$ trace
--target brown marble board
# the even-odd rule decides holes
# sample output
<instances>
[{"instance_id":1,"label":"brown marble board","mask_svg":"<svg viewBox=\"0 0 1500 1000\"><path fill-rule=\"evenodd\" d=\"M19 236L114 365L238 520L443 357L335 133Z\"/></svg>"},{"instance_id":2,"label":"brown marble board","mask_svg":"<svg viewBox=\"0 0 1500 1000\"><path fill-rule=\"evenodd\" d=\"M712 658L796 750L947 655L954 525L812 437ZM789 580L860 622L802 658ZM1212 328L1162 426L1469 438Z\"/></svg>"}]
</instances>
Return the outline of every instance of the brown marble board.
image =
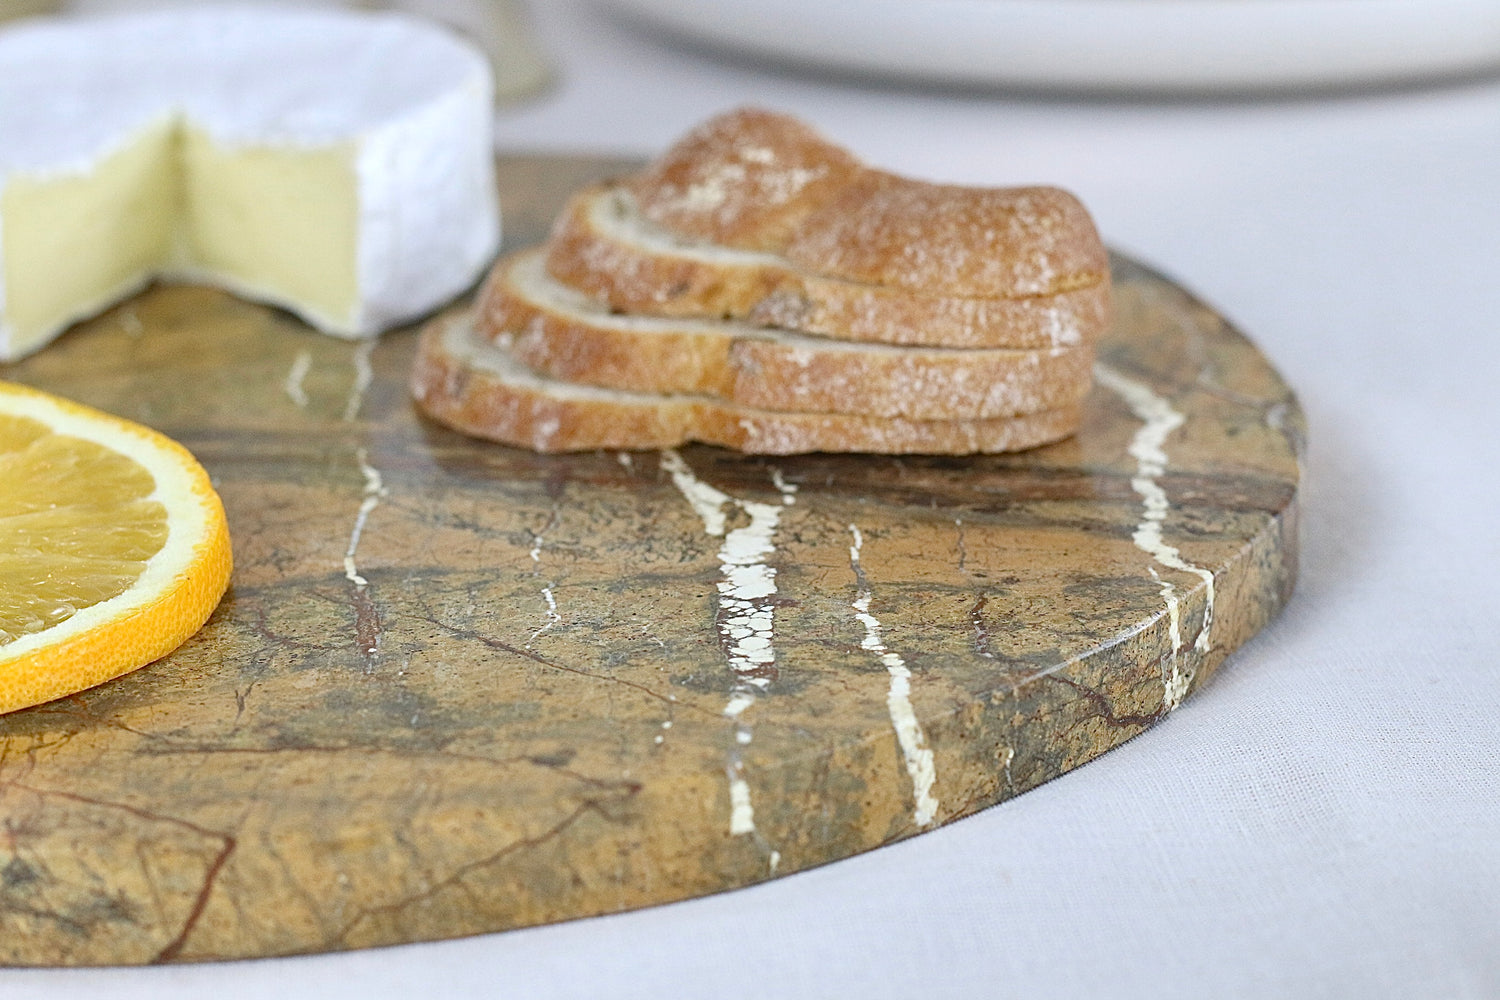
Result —
<instances>
[{"instance_id":1,"label":"brown marble board","mask_svg":"<svg viewBox=\"0 0 1500 1000\"><path fill-rule=\"evenodd\" d=\"M735 888L870 850L996 804L1091 760L1160 720L1284 605L1295 579L1302 416L1288 388L1250 342L1206 306L1158 274L1117 256L1118 324L1101 345L1101 374L1077 438L1021 455L974 458L811 456L770 459L693 446L679 453L539 455L467 439L419 418L406 393L412 330L360 345L316 334L285 314L200 287L154 287L0 374L145 422L185 442L209 469L226 503L237 561L231 592L205 629L170 658L84 694L0 718L0 964L145 964L303 953L453 937L641 907ZM583 158L505 157L500 165L509 249L540 240L567 191L622 166ZM775 589L732 601L743 572Z\"/></svg>"}]
</instances>

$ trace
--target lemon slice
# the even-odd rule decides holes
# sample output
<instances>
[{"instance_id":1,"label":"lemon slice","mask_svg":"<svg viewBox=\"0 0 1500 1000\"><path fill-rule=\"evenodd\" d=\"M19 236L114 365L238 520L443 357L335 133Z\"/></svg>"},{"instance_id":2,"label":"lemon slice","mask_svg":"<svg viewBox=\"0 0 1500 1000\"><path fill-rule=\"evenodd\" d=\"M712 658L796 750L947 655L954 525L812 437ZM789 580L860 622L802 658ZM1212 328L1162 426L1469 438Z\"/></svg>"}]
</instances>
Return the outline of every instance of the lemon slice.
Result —
<instances>
[{"instance_id":1,"label":"lemon slice","mask_svg":"<svg viewBox=\"0 0 1500 1000\"><path fill-rule=\"evenodd\" d=\"M202 627L227 589L232 560L224 510L204 470L183 446L147 428L32 389L0 382L0 714L91 688L166 655Z\"/></svg>"}]
</instances>

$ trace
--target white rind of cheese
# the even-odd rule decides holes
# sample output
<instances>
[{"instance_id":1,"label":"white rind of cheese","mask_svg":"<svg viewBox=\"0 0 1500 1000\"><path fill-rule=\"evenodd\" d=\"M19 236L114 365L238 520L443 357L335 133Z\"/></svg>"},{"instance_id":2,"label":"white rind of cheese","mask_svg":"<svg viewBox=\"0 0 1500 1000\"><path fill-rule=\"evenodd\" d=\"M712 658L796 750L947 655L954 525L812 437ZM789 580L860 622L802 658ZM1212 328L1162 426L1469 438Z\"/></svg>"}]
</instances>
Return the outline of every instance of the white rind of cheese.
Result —
<instances>
[{"instance_id":1,"label":"white rind of cheese","mask_svg":"<svg viewBox=\"0 0 1500 1000\"><path fill-rule=\"evenodd\" d=\"M493 171L491 74L481 53L439 27L398 15L263 7L158 11L98 18L30 22L0 31L0 361L13 360L42 346L71 324L104 309L158 277L203 281L289 309L326 332L348 337L368 336L425 314L471 285L492 260L500 240Z\"/></svg>"}]
</instances>

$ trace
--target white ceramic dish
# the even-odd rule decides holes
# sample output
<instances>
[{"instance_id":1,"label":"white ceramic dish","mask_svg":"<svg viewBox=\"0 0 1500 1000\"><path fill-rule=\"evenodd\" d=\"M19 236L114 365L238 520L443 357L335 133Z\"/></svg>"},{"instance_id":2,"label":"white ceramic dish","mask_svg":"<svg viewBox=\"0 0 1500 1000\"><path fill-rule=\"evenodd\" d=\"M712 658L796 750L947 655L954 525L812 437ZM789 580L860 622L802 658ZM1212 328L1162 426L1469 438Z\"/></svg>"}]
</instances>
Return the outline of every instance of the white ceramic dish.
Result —
<instances>
[{"instance_id":1,"label":"white ceramic dish","mask_svg":"<svg viewBox=\"0 0 1500 1000\"><path fill-rule=\"evenodd\" d=\"M1215 91L1313 88L1435 79L1500 69L1500 0L598 0L684 37L750 54L845 72L969 85L1043 87L1080 90Z\"/></svg>"}]
</instances>

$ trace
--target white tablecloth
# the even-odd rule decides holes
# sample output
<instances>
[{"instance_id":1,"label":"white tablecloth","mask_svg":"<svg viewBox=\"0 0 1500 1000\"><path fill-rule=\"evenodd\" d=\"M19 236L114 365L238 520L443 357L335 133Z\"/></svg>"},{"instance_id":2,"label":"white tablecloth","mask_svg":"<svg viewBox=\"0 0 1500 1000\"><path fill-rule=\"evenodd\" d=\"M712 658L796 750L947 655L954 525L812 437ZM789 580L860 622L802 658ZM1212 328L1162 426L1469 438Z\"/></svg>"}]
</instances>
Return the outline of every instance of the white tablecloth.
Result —
<instances>
[{"instance_id":1,"label":"white tablecloth","mask_svg":"<svg viewBox=\"0 0 1500 1000\"><path fill-rule=\"evenodd\" d=\"M482 996L538 998L1025 997L1500 997L1500 600L1497 596L1500 396L1500 81L1279 101L1154 102L1029 99L860 84L775 71L673 47L588 8L556 1L538 10L541 33L562 71L556 91L499 117L501 148L651 153L707 115L747 101L793 111L878 165L923 177L966 182L1056 181L1082 195L1111 243L1173 274L1248 330L1299 392L1310 421L1301 582L1288 610L1167 721L1102 759L1002 806L902 844L752 889L627 915L454 942L303 959L171 969L0 972L0 994L173 998Z\"/></svg>"}]
</instances>

